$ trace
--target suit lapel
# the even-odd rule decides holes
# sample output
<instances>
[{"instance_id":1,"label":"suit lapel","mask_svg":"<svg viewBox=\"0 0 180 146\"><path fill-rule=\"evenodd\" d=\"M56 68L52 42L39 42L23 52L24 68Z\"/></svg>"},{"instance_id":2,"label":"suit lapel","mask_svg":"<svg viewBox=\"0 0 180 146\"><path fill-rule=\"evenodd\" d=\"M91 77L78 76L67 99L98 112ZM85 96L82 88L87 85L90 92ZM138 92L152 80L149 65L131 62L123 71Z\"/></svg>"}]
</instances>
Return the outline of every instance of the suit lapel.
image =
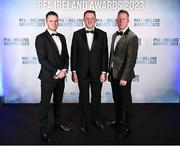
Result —
<instances>
[{"instance_id":1,"label":"suit lapel","mask_svg":"<svg viewBox=\"0 0 180 146\"><path fill-rule=\"evenodd\" d=\"M127 36L123 35L122 36L119 40L116 45L115 50L116 51L118 47L123 41L126 37Z\"/></svg>"},{"instance_id":2,"label":"suit lapel","mask_svg":"<svg viewBox=\"0 0 180 146\"><path fill-rule=\"evenodd\" d=\"M94 48L97 41L98 37L97 29L95 28L93 41L92 43L91 50L93 50L93 48Z\"/></svg>"},{"instance_id":3,"label":"suit lapel","mask_svg":"<svg viewBox=\"0 0 180 146\"><path fill-rule=\"evenodd\" d=\"M46 33L49 40L53 47L51 48L56 48L56 52L57 50L59 54L59 52L57 46L54 41L52 37L46 29Z\"/></svg>"},{"instance_id":4,"label":"suit lapel","mask_svg":"<svg viewBox=\"0 0 180 146\"><path fill-rule=\"evenodd\" d=\"M114 55L114 44L116 36L116 35L115 33L112 37L111 49L110 54L110 62L109 67L111 67L113 55Z\"/></svg>"},{"instance_id":5,"label":"suit lapel","mask_svg":"<svg viewBox=\"0 0 180 146\"><path fill-rule=\"evenodd\" d=\"M91 52L95 46L96 42L97 42L98 34L96 28L95 28L93 41L92 44L91 49L90 47ZM83 40L86 45L86 49L87 47L89 51L89 48L86 34L85 29L85 27L82 31L82 36Z\"/></svg>"},{"instance_id":6,"label":"suit lapel","mask_svg":"<svg viewBox=\"0 0 180 146\"><path fill-rule=\"evenodd\" d=\"M88 45L86 34L85 29L85 27L82 31L82 39L85 45L85 48L89 48Z\"/></svg>"},{"instance_id":7,"label":"suit lapel","mask_svg":"<svg viewBox=\"0 0 180 146\"><path fill-rule=\"evenodd\" d=\"M112 38L111 49L112 54L114 51L114 47L115 39L117 35L115 33Z\"/></svg>"},{"instance_id":8,"label":"suit lapel","mask_svg":"<svg viewBox=\"0 0 180 146\"><path fill-rule=\"evenodd\" d=\"M116 51L118 47L126 38L128 33L129 33L130 29L128 28L124 33L117 43L115 50ZM113 42L113 44L114 44L114 43Z\"/></svg>"}]
</instances>

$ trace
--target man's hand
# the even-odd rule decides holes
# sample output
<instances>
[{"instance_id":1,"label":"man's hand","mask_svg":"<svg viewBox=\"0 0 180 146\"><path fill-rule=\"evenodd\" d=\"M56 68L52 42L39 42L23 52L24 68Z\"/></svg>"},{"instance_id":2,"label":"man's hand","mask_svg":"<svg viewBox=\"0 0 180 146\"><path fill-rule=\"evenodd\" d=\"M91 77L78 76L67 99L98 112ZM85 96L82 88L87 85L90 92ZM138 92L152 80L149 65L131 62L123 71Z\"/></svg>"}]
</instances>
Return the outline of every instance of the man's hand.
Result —
<instances>
[{"instance_id":1,"label":"man's hand","mask_svg":"<svg viewBox=\"0 0 180 146\"><path fill-rule=\"evenodd\" d=\"M72 72L72 81L76 83L78 83L78 77L76 72Z\"/></svg>"},{"instance_id":2,"label":"man's hand","mask_svg":"<svg viewBox=\"0 0 180 146\"><path fill-rule=\"evenodd\" d=\"M67 69L63 69L61 70L60 70L59 74L55 75L54 78L55 79L61 79L65 77L66 75L66 73Z\"/></svg>"},{"instance_id":3,"label":"man's hand","mask_svg":"<svg viewBox=\"0 0 180 146\"><path fill-rule=\"evenodd\" d=\"M100 82L102 82L102 83L106 81L107 77L106 73L101 73L100 78Z\"/></svg>"},{"instance_id":4,"label":"man's hand","mask_svg":"<svg viewBox=\"0 0 180 146\"><path fill-rule=\"evenodd\" d=\"M126 86L127 82L126 80L121 79L119 82L120 86Z\"/></svg>"}]
</instances>

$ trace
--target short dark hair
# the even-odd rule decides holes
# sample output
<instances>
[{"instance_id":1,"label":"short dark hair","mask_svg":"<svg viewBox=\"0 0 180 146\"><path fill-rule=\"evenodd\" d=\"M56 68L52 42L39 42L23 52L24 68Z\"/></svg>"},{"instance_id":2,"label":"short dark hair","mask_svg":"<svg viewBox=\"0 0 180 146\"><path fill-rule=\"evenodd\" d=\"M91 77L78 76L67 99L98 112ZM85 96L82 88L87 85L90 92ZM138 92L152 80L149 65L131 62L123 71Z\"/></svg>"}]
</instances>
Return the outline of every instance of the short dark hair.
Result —
<instances>
[{"instance_id":1,"label":"short dark hair","mask_svg":"<svg viewBox=\"0 0 180 146\"><path fill-rule=\"evenodd\" d=\"M96 15L95 11L91 10L86 10L84 13L84 18L87 13L93 13L96 17Z\"/></svg>"},{"instance_id":2,"label":"short dark hair","mask_svg":"<svg viewBox=\"0 0 180 146\"><path fill-rule=\"evenodd\" d=\"M49 11L46 15L46 20L49 15L54 15L58 17L58 14L57 13L53 11Z\"/></svg>"},{"instance_id":3,"label":"short dark hair","mask_svg":"<svg viewBox=\"0 0 180 146\"><path fill-rule=\"evenodd\" d=\"M120 13L126 13L128 16L129 18L129 13L125 10L121 10L118 12L118 16Z\"/></svg>"}]
</instances>

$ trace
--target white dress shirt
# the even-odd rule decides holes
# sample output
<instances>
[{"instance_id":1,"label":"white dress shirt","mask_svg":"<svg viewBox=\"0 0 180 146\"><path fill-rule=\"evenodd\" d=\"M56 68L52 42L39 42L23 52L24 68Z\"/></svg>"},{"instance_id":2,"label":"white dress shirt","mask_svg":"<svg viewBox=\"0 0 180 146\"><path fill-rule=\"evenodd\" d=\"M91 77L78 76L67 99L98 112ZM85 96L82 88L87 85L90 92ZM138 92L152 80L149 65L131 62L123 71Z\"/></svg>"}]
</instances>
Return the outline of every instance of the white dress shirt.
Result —
<instances>
[{"instance_id":1,"label":"white dress shirt","mask_svg":"<svg viewBox=\"0 0 180 146\"><path fill-rule=\"evenodd\" d=\"M87 40L89 49L90 51L92 46L94 35L93 33L86 33ZM90 29L85 28L86 31L90 31L94 30L94 28L90 30Z\"/></svg>"},{"instance_id":2,"label":"white dress shirt","mask_svg":"<svg viewBox=\"0 0 180 146\"><path fill-rule=\"evenodd\" d=\"M48 33L49 32L53 39L58 49L60 56L61 54L62 48L62 44L60 39L59 36L55 35L52 36L52 34L56 34L58 32L47 29ZM55 75L58 75L60 72L59 68L58 70L57 70Z\"/></svg>"},{"instance_id":3,"label":"white dress shirt","mask_svg":"<svg viewBox=\"0 0 180 146\"><path fill-rule=\"evenodd\" d=\"M114 51L115 49L117 44L122 36L121 35L117 35L114 42ZM124 35L124 32L129 28L127 27L122 31Z\"/></svg>"},{"instance_id":4,"label":"white dress shirt","mask_svg":"<svg viewBox=\"0 0 180 146\"><path fill-rule=\"evenodd\" d=\"M114 51L115 51L117 44L122 36L121 35L117 35L114 42ZM129 28L127 27L122 31L124 35L124 32ZM112 61L111 67L113 67L113 63Z\"/></svg>"},{"instance_id":5,"label":"white dress shirt","mask_svg":"<svg viewBox=\"0 0 180 146\"><path fill-rule=\"evenodd\" d=\"M61 54L62 48L62 44L60 39L59 36L55 35L53 35L52 37L58 49L60 56ZM58 32L52 31L48 29L48 32L52 35L52 34L56 34Z\"/></svg>"}]
</instances>

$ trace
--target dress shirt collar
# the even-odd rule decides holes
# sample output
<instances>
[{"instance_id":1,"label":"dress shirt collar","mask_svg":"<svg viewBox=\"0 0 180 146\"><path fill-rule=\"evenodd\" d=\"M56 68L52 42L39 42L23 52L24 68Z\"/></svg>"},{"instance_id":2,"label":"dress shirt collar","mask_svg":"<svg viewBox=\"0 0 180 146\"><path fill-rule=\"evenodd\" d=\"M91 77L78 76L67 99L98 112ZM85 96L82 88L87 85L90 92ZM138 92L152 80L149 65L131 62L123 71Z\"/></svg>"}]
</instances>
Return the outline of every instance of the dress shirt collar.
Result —
<instances>
[{"instance_id":1,"label":"dress shirt collar","mask_svg":"<svg viewBox=\"0 0 180 146\"><path fill-rule=\"evenodd\" d=\"M94 32L95 28L94 26L92 29L89 29L85 27L85 31L92 31L93 30Z\"/></svg>"},{"instance_id":2,"label":"dress shirt collar","mask_svg":"<svg viewBox=\"0 0 180 146\"><path fill-rule=\"evenodd\" d=\"M128 28L128 26L122 31L120 31L124 33L123 34L125 33Z\"/></svg>"},{"instance_id":3,"label":"dress shirt collar","mask_svg":"<svg viewBox=\"0 0 180 146\"><path fill-rule=\"evenodd\" d=\"M49 29L46 30L48 31L50 35L58 33L56 32L58 31L53 31Z\"/></svg>"}]
</instances>

